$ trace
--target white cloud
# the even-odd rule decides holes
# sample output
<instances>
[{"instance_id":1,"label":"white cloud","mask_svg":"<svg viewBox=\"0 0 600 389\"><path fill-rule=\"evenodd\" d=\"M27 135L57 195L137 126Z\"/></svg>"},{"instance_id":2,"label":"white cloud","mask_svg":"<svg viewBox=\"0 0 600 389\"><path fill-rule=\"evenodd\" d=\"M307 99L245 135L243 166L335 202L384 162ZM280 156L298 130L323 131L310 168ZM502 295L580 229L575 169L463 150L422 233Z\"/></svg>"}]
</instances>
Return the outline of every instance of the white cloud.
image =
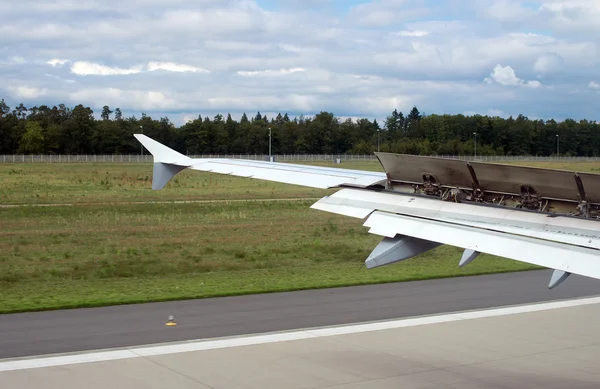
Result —
<instances>
[{"instance_id":1,"label":"white cloud","mask_svg":"<svg viewBox=\"0 0 600 389\"><path fill-rule=\"evenodd\" d=\"M9 58L10 62L11 62L14 64L16 64L21 65L26 64L27 61L23 57L19 56L13 56Z\"/></svg>"},{"instance_id":2,"label":"white cloud","mask_svg":"<svg viewBox=\"0 0 600 389\"><path fill-rule=\"evenodd\" d=\"M432 3L425 0L365 0L361 4L315 0L275 2L266 10L253 0L142 1L124 0L57 0L51 3L38 0L22 0L17 7L0 8L0 36L4 37L0 49L0 94L6 94L9 104L87 104L97 111L105 104L129 112L170 112L168 116L192 117L231 112L288 112L291 116L329 110L341 117L385 117L395 108L406 112L414 105L426 113L490 112L523 113L530 117L583 117L600 120L594 102L600 74L600 2L576 0L479 2L443 0Z\"/></svg>"},{"instance_id":3,"label":"white cloud","mask_svg":"<svg viewBox=\"0 0 600 389\"><path fill-rule=\"evenodd\" d=\"M504 21L517 22L526 20L531 17L535 12L535 11L523 5L521 1L501 0L495 0L495 1L489 3L491 4L487 10L487 14L492 17Z\"/></svg>"},{"instance_id":4,"label":"white cloud","mask_svg":"<svg viewBox=\"0 0 600 389\"><path fill-rule=\"evenodd\" d=\"M518 86L523 85L536 88L541 86L540 82L536 80L528 81L523 80L517 77L514 70L511 66L503 66L497 63L489 77L483 80L489 84L496 83L503 86Z\"/></svg>"},{"instance_id":5,"label":"white cloud","mask_svg":"<svg viewBox=\"0 0 600 389\"><path fill-rule=\"evenodd\" d=\"M533 66L533 70L538 74L542 75L558 71L564 63L563 58L559 55L555 53L550 53L538 57Z\"/></svg>"},{"instance_id":6,"label":"white cloud","mask_svg":"<svg viewBox=\"0 0 600 389\"><path fill-rule=\"evenodd\" d=\"M67 83L72 84L70 83L75 83L76 81L72 79L66 79L62 77L55 75L47 73L43 74L47 77Z\"/></svg>"},{"instance_id":7,"label":"white cloud","mask_svg":"<svg viewBox=\"0 0 600 389\"><path fill-rule=\"evenodd\" d=\"M173 63L175 62L160 62L150 61L147 67L149 71L153 71L162 70L173 72L209 72L208 70L188 65Z\"/></svg>"},{"instance_id":8,"label":"white cloud","mask_svg":"<svg viewBox=\"0 0 600 389\"><path fill-rule=\"evenodd\" d=\"M11 56L5 59L0 59L0 65L12 66L17 65L23 65L27 63L26 59L20 56Z\"/></svg>"},{"instance_id":9,"label":"white cloud","mask_svg":"<svg viewBox=\"0 0 600 389\"><path fill-rule=\"evenodd\" d=\"M167 110L178 109L180 106L180 102L164 92L155 90L139 91L141 90L126 90L115 88L96 88L98 89L79 90L71 93L67 96L74 101L80 101L89 104L93 102L101 104L108 104L116 106L126 106L138 110Z\"/></svg>"},{"instance_id":10,"label":"white cloud","mask_svg":"<svg viewBox=\"0 0 600 389\"><path fill-rule=\"evenodd\" d=\"M16 97L23 99L35 99L44 95L48 93L48 90L34 87L24 86L9 86L7 89Z\"/></svg>"},{"instance_id":11,"label":"white cloud","mask_svg":"<svg viewBox=\"0 0 600 389\"><path fill-rule=\"evenodd\" d=\"M600 18L600 2L593 0L559 0L555 1L546 1L540 5L539 12L550 18L546 21L549 25L553 23L559 28L564 29L582 29L591 28L597 32L600 31L600 26L597 19Z\"/></svg>"},{"instance_id":12,"label":"white cloud","mask_svg":"<svg viewBox=\"0 0 600 389\"><path fill-rule=\"evenodd\" d=\"M271 69L256 71L237 71L237 74L244 76L277 75L282 75L299 72L305 72L305 69L301 68L291 68L289 69L269 70Z\"/></svg>"},{"instance_id":13,"label":"white cloud","mask_svg":"<svg viewBox=\"0 0 600 389\"><path fill-rule=\"evenodd\" d=\"M600 14L600 3L595 0L542 0L534 1L508 0L498 0L491 3L486 10L486 16L512 26L528 26L535 29L541 29L568 35L586 33L597 36L600 31L600 25L598 21Z\"/></svg>"},{"instance_id":14,"label":"white cloud","mask_svg":"<svg viewBox=\"0 0 600 389\"><path fill-rule=\"evenodd\" d=\"M359 25L369 27L380 26L385 26L408 20L415 18L422 17L428 14L429 10L421 5L422 1L390 0L374 0L372 1L367 1L351 7L348 13L347 18L350 23L356 23Z\"/></svg>"},{"instance_id":15,"label":"white cloud","mask_svg":"<svg viewBox=\"0 0 600 389\"><path fill-rule=\"evenodd\" d=\"M162 62L150 61L146 66L138 65L127 68L123 68L106 66L101 64L83 61L75 61L71 67L71 72L78 75L99 75L103 76L118 75L127 75L140 73L146 70L149 71L159 71L161 70L171 72L208 72L210 71L198 67L170 62ZM57 60L52 60L47 62L49 64L54 66L58 63ZM64 64L68 61L62 60Z\"/></svg>"},{"instance_id":16,"label":"white cloud","mask_svg":"<svg viewBox=\"0 0 600 389\"><path fill-rule=\"evenodd\" d=\"M117 67L111 67L100 64L90 62L82 61L78 61L73 63L71 67L71 72L78 75L120 75L135 74L141 71L141 67L134 67L125 69Z\"/></svg>"},{"instance_id":17,"label":"white cloud","mask_svg":"<svg viewBox=\"0 0 600 389\"><path fill-rule=\"evenodd\" d=\"M68 60L55 58L52 59L47 61L46 63L52 66L63 65L71 61Z\"/></svg>"},{"instance_id":18,"label":"white cloud","mask_svg":"<svg viewBox=\"0 0 600 389\"><path fill-rule=\"evenodd\" d=\"M463 112L463 115L469 116L480 115L486 115L492 117L502 117L506 118L506 117L510 116L503 111L498 109L487 109L489 110L476 112L477 111L467 111ZM518 115L513 115L516 116Z\"/></svg>"},{"instance_id":19,"label":"white cloud","mask_svg":"<svg viewBox=\"0 0 600 389\"><path fill-rule=\"evenodd\" d=\"M413 37L418 37L425 36L429 34L427 31L418 30L412 31L405 30L398 32L399 37L400 36Z\"/></svg>"},{"instance_id":20,"label":"white cloud","mask_svg":"<svg viewBox=\"0 0 600 389\"><path fill-rule=\"evenodd\" d=\"M198 115L188 114L182 114L182 119L183 123L186 123L194 120L198 118Z\"/></svg>"},{"instance_id":21,"label":"white cloud","mask_svg":"<svg viewBox=\"0 0 600 389\"><path fill-rule=\"evenodd\" d=\"M600 89L600 84L594 81L591 81L589 84L589 88L596 89Z\"/></svg>"}]
</instances>

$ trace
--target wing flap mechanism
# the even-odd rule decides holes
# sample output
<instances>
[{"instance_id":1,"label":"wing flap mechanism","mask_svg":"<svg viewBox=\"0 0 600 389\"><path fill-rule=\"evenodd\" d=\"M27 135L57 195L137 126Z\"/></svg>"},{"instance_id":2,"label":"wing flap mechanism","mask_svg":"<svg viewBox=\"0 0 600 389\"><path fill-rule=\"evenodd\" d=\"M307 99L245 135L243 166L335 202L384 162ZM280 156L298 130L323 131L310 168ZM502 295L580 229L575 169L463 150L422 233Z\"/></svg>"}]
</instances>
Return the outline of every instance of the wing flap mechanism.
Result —
<instances>
[{"instance_id":1,"label":"wing flap mechanism","mask_svg":"<svg viewBox=\"0 0 600 389\"><path fill-rule=\"evenodd\" d=\"M425 240L434 240L440 243L468 249L466 258L471 258L473 254L481 252L558 270L553 277L549 287L555 287L571 273L600 279L600 268L599 251L594 249L510 234L443 222L387 213L376 211L365 221L364 225L370 228L369 232L391 238L399 234Z\"/></svg>"},{"instance_id":2,"label":"wing flap mechanism","mask_svg":"<svg viewBox=\"0 0 600 389\"><path fill-rule=\"evenodd\" d=\"M548 286L549 289L553 289L564 281L569 277L571 273L556 269L553 273L551 277L551 279Z\"/></svg>"},{"instance_id":3,"label":"wing flap mechanism","mask_svg":"<svg viewBox=\"0 0 600 389\"><path fill-rule=\"evenodd\" d=\"M370 269L373 268L383 266L405 260L414 257L441 245L440 243L426 240L404 235L397 235L392 238L386 237L379 243L365 261L366 267Z\"/></svg>"},{"instance_id":4,"label":"wing flap mechanism","mask_svg":"<svg viewBox=\"0 0 600 389\"><path fill-rule=\"evenodd\" d=\"M365 261L368 268L383 266L413 257L427 251L418 247L428 247L424 242L435 242L465 248L459 263L460 268L466 266L482 253L486 253L550 268L557 269L548 287L553 288L563 282L571 272L596 278L600 277L600 235L598 231L598 222L594 220L552 215L483 205L448 202L444 202L425 197L406 194L395 194L345 188L312 204L311 208L367 220L364 225L371 228L369 232L385 237ZM392 247L394 242L398 245L394 251Z\"/></svg>"},{"instance_id":5,"label":"wing flap mechanism","mask_svg":"<svg viewBox=\"0 0 600 389\"><path fill-rule=\"evenodd\" d=\"M524 209L544 213L567 214L585 218L600 219L600 174L566 171L562 170L447 159L432 157L384 153L376 154L388 176L387 189L405 193L421 193L445 201L451 201L463 203L482 203L512 208Z\"/></svg>"},{"instance_id":6,"label":"wing flap mechanism","mask_svg":"<svg viewBox=\"0 0 600 389\"><path fill-rule=\"evenodd\" d=\"M473 260L479 256L480 252L473 250L469 249L465 249L461 258L459 262L459 267L463 267L467 265L473 261Z\"/></svg>"},{"instance_id":7,"label":"wing flap mechanism","mask_svg":"<svg viewBox=\"0 0 600 389\"><path fill-rule=\"evenodd\" d=\"M380 211L409 216L426 220L432 220L477 228L503 232L511 236L522 236L534 238L546 241L555 241L571 245L581 246L600 250L600 225L597 220L525 211L497 206L497 207L477 204L446 202L422 196L344 188L329 196L324 197L313 204L311 208L333 213L360 218L364 218L376 211Z\"/></svg>"}]
</instances>

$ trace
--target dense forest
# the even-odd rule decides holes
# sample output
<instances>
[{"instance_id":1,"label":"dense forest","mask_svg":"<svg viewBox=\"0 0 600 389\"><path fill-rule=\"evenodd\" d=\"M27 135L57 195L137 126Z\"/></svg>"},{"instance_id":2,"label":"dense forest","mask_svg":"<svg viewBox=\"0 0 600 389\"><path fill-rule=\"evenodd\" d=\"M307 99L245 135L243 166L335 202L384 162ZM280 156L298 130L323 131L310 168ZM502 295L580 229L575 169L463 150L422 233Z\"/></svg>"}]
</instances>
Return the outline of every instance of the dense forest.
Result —
<instances>
[{"instance_id":1,"label":"dense forest","mask_svg":"<svg viewBox=\"0 0 600 389\"><path fill-rule=\"evenodd\" d=\"M272 154L367 154L377 150L400 153L427 155L458 155L473 154L475 146L478 155L530 155L547 156L556 155L558 146L560 156L598 156L600 148L600 124L586 120L577 121L569 119L559 122L552 120L531 120L522 115L508 118L481 116L423 114L415 107L405 114L395 110L381 123L366 118L357 120L336 118L332 112L321 112L313 117L289 117L287 113L268 118L259 112L251 118L244 114L239 121L233 120L231 115L201 116L177 128L166 116L155 120L143 113L140 118L123 116L121 110L104 105L99 120L95 118L93 109L80 104L70 108L62 104L51 108L45 105L26 108L23 103L11 109L2 98L0 102L0 154L140 154L140 145L132 134L141 132L185 154L269 154L269 128L272 135Z\"/></svg>"}]
</instances>

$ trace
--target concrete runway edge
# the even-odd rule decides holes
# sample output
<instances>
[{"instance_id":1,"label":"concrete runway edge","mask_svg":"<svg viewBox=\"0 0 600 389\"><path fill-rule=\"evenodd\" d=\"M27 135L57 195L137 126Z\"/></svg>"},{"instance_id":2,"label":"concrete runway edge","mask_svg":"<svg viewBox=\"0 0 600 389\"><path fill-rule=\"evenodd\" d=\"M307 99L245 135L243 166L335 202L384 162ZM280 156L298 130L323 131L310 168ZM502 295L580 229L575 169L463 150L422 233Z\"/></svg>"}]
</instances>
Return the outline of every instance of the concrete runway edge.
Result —
<instances>
[{"instance_id":1,"label":"concrete runway edge","mask_svg":"<svg viewBox=\"0 0 600 389\"><path fill-rule=\"evenodd\" d=\"M546 286L552 271L539 271L375 285L279 293L96 308L0 315L0 359L91 350L131 347L143 344L162 343L283 331L412 317L444 313L576 298L600 295L600 281L584 277L572 276L556 289L548 290ZM178 326L165 327L168 315L174 315Z\"/></svg>"}]
</instances>

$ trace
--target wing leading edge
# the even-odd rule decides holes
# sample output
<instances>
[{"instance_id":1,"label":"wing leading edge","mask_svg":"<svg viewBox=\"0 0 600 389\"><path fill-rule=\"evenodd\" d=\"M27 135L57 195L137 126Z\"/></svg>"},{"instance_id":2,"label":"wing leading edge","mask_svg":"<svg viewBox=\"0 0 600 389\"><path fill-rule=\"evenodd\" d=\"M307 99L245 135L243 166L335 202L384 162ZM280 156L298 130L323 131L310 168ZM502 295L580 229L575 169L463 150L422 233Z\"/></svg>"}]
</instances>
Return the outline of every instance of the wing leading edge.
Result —
<instances>
[{"instance_id":1,"label":"wing leading edge","mask_svg":"<svg viewBox=\"0 0 600 389\"><path fill-rule=\"evenodd\" d=\"M550 268L555 270L548 286L552 288L562 283L571 273L600 279L600 220L585 219L559 214L550 214L503 207L493 204L462 203L458 201L447 201L407 192L387 190L397 173L393 171L385 173L262 161L231 159L194 159L183 155L139 133L135 136L154 156L152 189L162 189L174 175L187 168L195 170L325 189L339 187L343 189L316 202L311 208L366 220L364 224L371 233L382 236L382 240L365 261L367 268L374 268L406 260L444 244L460 247L465 250L458 265L465 266L482 253L486 253ZM378 155L385 168L387 163ZM404 180L411 185L412 179ZM463 181L468 182L464 173Z\"/></svg>"}]
</instances>

